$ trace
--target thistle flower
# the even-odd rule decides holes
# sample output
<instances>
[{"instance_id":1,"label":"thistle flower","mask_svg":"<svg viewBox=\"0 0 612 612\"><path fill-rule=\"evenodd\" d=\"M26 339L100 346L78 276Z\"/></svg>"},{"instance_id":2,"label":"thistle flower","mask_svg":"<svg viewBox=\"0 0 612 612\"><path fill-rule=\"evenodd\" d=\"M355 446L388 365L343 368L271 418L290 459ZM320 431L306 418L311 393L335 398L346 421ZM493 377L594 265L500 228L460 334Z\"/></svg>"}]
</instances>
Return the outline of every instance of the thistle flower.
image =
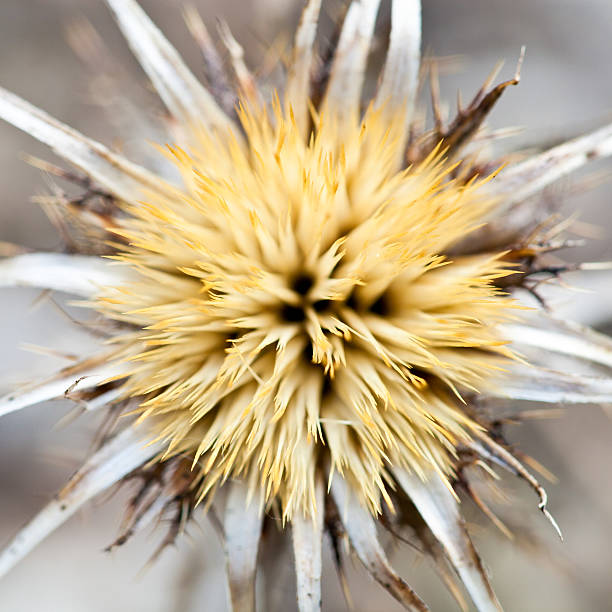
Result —
<instances>
[{"instance_id":1,"label":"thistle flower","mask_svg":"<svg viewBox=\"0 0 612 612\"><path fill-rule=\"evenodd\" d=\"M169 111L167 143L158 153L168 162L159 172L148 171L66 126L7 91L0 90L0 116L39 139L85 174L81 176L42 164L44 168L86 187L77 204L58 196L47 200L55 219L61 211L66 253L21 253L0 260L0 284L63 291L83 298L81 305L104 316L105 349L38 384L0 398L2 415L65 394L123 419L61 491L0 553L0 572L6 572L48 534L93 497L118 483L139 481L118 545L162 514L174 517L166 543L175 540L187 519L202 511L216 518L225 546L231 606L235 611L252 610L261 535L278 528L293 541L299 610L319 610L323 535L328 534L341 577L346 542L373 577L409 610L427 610L426 604L393 569L378 538L377 524L394 534L407 531L433 559L443 579L460 600L449 563L479 611L501 609L465 527L458 493L469 496L503 530L480 492L494 466L525 480L537 492L539 509L556 526L546 507L546 493L506 440L490 401L497 398L550 403L609 402L612 382L603 376L573 376L549 369L555 355L612 368L608 338L552 316L546 308L525 310L520 295L537 293L538 279L570 268L549 263L553 253L571 245L565 236L569 226L540 209L538 197L545 187L589 161L612 153L612 127L607 127L520 162L484 158L472 141L492 105L515 79L493 86L489 81L448 126L437 115L433 129L424 129L416 104L420 57L420 4L413 0L393 0L387 55L373 99L363 100L362 87L380 1L352 0L326 53L319 57L315 49L321 1L306 1L283 85L273 88L257 81L246 66L241 48L225 24L219 29L230 59L230 75L196 12L186 11L189 27L202 48L209 78L206 88L191 73L162 34L133 0L107 0L123 33Z\"/></svg>"}]
</instances>

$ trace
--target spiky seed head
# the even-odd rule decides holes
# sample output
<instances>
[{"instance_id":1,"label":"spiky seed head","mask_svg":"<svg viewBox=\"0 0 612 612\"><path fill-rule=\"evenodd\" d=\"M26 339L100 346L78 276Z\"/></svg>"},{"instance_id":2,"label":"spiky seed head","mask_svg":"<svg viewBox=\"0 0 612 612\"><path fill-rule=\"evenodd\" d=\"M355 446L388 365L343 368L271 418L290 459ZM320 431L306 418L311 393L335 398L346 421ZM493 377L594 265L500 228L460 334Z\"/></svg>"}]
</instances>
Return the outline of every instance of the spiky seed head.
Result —
<instances>
[{"instance_id":1,"label":"spiky seed head","mask_svg":"<svg viewBox=\"0 0 612 612\"><path fill-rule=\"evenodd\" d=\"M169 112L175 145L163 150L184 180L179 188L82 135L7 91L0 89L0 116L42 141L87 174L82 177L42 162L45 171L77 182L86 192L76 204L59 195L43 201L68 241L69 253L24 253L16 247L0 263L0 286L26 285L76 293L110 322L111 347L30 388L0 397L0 415L66 393L112 415L137 413L140 427L125 420L118 436L104 442L53 500L0 553L0 575L94 495L121 481L139 479L142 484L130 503L119 544L156 516L171 516L171 528L161 547L175 539L201 499L215 506L225 545L232 609L254 610L258 546L265 524L280 517L291 524L300 612L320 611L322 536L329 533L339 573L343 573L339 539L344 532L369 573L409 610L426 611L426 605L393 570L376 535L377 514L391 530L410 527L460 602L445 562L450 561L479 611L501 609L460 515L456 490L462 488L499 527L506 530L472 485L498 465L526 481L538 495L540 511L552 522L544 489L511 451L487 402L500 397L549 402L611 402L612 379L550 371L550 356L560 352L584 367L584 360L612 368L610 341L594 332L554 320L547 312L519 324L513 294L523 289L538 297L538 275L567 269L543 264L548 254L570 244L560 236L570 223L543 220L533 198L549 184L592 159L612 155L611 125L497 172L500 162L465 153L492 105L519 76L491 88L489 81L447 126L441 117L433 78L434 128L424 133L414 112L419 78L421 9L419 0L393 0L388 53L375 96L367 109L362 106L362 88L380 0L352 0L327 52L318 62L315 41L321 1L307 0L296 36L283 93L270 101L245 62L243 51L226 24L220 27L236 87L196 11L186 11L188 24L203 52L211 88L205 89L134 0L106 0L128 41ZM534 366L520 362L509 345L529 350Z\"/></svg>"},{"instance_id":2,"label":"spiky seed head","mask_svg":"<svg viewBox=\"0 0 612 612\"><path fill-rule=\"evenodd\" d=\"M152 419L167 448L165 456L187 453L202 476L202 496L228 478L245 477L252 489L263 489L266 502L279 499L285 519L297 511L314 514L316 467L325 462L350 481L373 512L380 512L380 498L386 496L389 463L422 474L432 469L448 476L457 444L468 439L475 424L461 409L462 394L485 388L510 354L495 326L511 318L513 303L493 282L511 271L499 255L444 257L451 247L479 225L494 202L478 181L453 180L442 150L436 150L415 167L397 170L398 142L380 110L370 109L338 137L340 126L332 116L315 116L312 137L303 139L293 118L277 104L273 112L245 107L239 114L249 147L238 146L231 132L200 132L197 144L189 152L170 146L167 155L178 166L188 191L173 198L150 192L145 202L124 207L129 216L120 234L131 245L116 258L139 274L131 286L107 290L96 306L111 317L134 324L141 330L116 339L130 365L124 395L140 398L140 420Z\"/></svg>"}]
</instances>

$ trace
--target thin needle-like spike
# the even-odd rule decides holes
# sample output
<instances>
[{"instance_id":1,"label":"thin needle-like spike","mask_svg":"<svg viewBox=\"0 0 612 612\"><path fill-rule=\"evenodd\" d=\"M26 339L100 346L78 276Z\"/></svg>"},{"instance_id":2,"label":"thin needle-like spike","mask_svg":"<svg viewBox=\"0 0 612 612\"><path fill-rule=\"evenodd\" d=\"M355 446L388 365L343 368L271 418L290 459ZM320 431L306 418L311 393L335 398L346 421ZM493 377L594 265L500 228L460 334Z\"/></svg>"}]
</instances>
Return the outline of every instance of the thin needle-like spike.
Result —
<instances>
[{"instance_id":1,"label":"thin needle-like spike","mask_svg":"<svg viewBox=\"0 0 612 612\"><path fill-rule=\"evenodd\" d=\"M413 590L398 576L389 563L377 536L374 519L370 513L352 493L346 482L338 475L334 475L331 486L331 491L337 507L343 525L349 537L352 546L359 558L373 578L383 586L408 610L415 612L425 612L429 609Z\"/></svg>"},{"instance_id":2,"label":"thin needle-like spike","mask_svg":"<svg viewBox=\"0 0 612 612\"><path fill-rule=\"evenodd\" d=\"M476 429L473 432L474 437L479 439L483 443L474 442L470 445L480 456L501 466L505 469L523 479L529 484L539 497L538 507L543 514L553 527L562 542L563 536L559 526L556 521L547 508L548 498L546 491L537 480L522 464L516 457L501 445L496 442L488 435Z\"/></svg>"},{"instance_id":3,"label":"thin needle-like spike","mask_svg":"<svg viewBox=\"0 0 612 612\"><path fill-rule=\"evenodd\" d=\"M56 253L28 253L7 258L0 259L0 287L33 287L65 292L88 298L94 297L103 287L122 285L127 279L126 269L113 264L106 260L99 257Z\"/></svg>"},{"instance_id":4,"label":"thin needle-like spike","mask_svg":"<svg viewBox=\"0 0 612 612\"><path fill-rule=\"evenodd\" d=\"M520 81L520 74L526 47L522 47L514 77L495 86L491 87L501 66L496 67L466 109L461 110L461 104L458 102L458 112L452 123L446 128L441 129L438 122L436 132L431 143L432 148L436 146L442 137L444 141L444 146L447 150L447 156L453 157L473 138L492 109L503 93L508 87L517 85Z\"/></svg>"},{"instance_id":5,"label":"thin needle-like spike","mask_svg":"<svg viewBox=\"0 0 612 612\"><path fill-rule=\"evenodd\" d=\"M84 171L96 182L118 198L130 202L141 201L147 192L152 191L165 194L174 195L175 191L170 185L143 168L110 151L107 147L86 137L15 95L0 87L0 117L20 129L47 145L57 154Z\"/></svg>"},{"instance_id":6,"label":"thin needle-like spike","mask_svg":"<svg viewBox=\"0 0 612 612\"><path fill-rule=\"evenodd\" d=\"M297 580L297 596L299 612L320 612L321 608L322 541L323 536L324 500L324 485L320 480L316 486L316 513L314 517L305 517L300 514L295 515L291 522L295 563Z\"/></svg>"},{"instance_id":7,"label":"thin needle-like spike","mask_svg":"<svg viewBox=\"0 0 612 612\"><path fill-rule=\"evenodd\" d=\"M478 555L468 535L460 515L457 501L439 475L432 470L427 475L426 480L422 480L418 475L399 469L393 472L399 484L409 497L436 538L440 541L479 612L499 612L501 607L492 589Z\"/></svg>"},{"instance_id":8,"label":"thin needle-like spike","mask_svg":"<svg viewBox=\"0 0 612 612\"><path fill-rule=\"evenodd\" d=\"M289 70L286 87L286 106L292 109L297 124L304 137L310 121L308 113L308 101L310 97L310 81L313 67L314 51L314 45L320 12L321 0L309 0L303 10L299 26L296 33L292 60Z\"/></svg>"},{"instance_id":9,"label":"thin needle-like spike","mask_svg":"<svg viewBox=\"0 0 612 612\"><path fill-rule=\"evenodd\" d=\"M337 117L352 119L359 111L366 65L379 6L381 0L353 0L347 12L343 25L331 70L330 78L323 105L323 110L328 110Z\"/></svg>"},{"instance_id":10,"label":"thin needle-like spike","mask_svg":"<svg viewBox=\"0 0 612 612\"><path fill-rule=\"evenodd\" d=\"M412 118L417 90L420 61L421 31L421 0L393 0L391 19L391 29L389 47L381 82L375 98L375 108L383 107L391 119L401 117L401 131L404 141L407 136L406 128Z\"/></svg>"},{"instance_id":11,"label":"thin needle-like spike","mask_svg":"<svg viewBox=\"0 0 612 612\"><path fill-rule=\"evenodd\" d=\"M256 564L262 525L262 510L257 499L249 499L247 484L239 481L234 481L230 485L223 525L230 601L233 612L255 612L255 586Z\"/></svg>"},{"instance_id":12,"label":"thin needle-like spike","mask_svg":"<svg viewBox=\"0 0 612 612\"><path fill-rule=\"evenodd\" d=\"M224 111L230 118L235 115L236 94L230 84L226 72L223 61L197 9L192 4L185 4L184 9L184 16L187 27L200 48L204 64L204 70L206 78L206 86Z\"/></svg>"},{"instance_id":13,"label":"thin needle-like spike","mask_svg":"<svg viewBox=\"0 0 612 612\"><path fill-rule=\"evenodd\" d=\"M109 488L135 469L142 465L161 449L161 444L147 444L143 430L130 427L118 435L96 452L68 482L52 501L23 528L0 554L0 577L11 569L37 545L91 499Z\"/></svg>"},{"instance_id":14,"label":"thin needle-like spike","mask_svg":"<svg viewBox=\"0 0 612 612\"><path fill-rule=\"evenodd\" d=\"M226 130L233 127L233 123L218 106L212 96L196 78L185 64L176 50L136 2L132 0L106 0L132 50L170 112L182 124L198 124Z\"/></svg>"},{"instance_id":15,"label":"thin needle-like spike","mask_svg":"<svg viewBox=\"0 0 612 612\"><path fill-rule=\"evenodd\" d=\"M227 22L221 19L218 24L218 31L222 41L228 52L230 58L233 71L239 88L243 96L252 101L261 103L255 79L245 62L244 57L244 49L233 35Z\"/></svg>"}]
</instances>

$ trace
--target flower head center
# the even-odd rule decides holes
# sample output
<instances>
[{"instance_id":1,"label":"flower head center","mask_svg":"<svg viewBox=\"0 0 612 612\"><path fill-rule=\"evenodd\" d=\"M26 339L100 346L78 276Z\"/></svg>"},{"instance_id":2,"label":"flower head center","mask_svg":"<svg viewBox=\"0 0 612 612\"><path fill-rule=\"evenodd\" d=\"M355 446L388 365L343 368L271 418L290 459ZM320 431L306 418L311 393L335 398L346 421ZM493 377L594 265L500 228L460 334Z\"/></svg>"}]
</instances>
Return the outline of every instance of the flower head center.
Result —
<instances>
[{"instance_id":1,"label":"flower head center","mask_svg":"<svg viewBox=\"0 0 612 612\"><path fill-rule=\"evenodd\" d=\"M474 184L448 179L448 168L438 152L410 171L397 171L393 161L398 158L379 115L373 111L339 140L334 122L320 120L307 141L279 110L273 118L245 111L242 118L248 145L242 149L232 139L206 134L190 154L172 148L171 156L183 174L189 193L176 201L157 196L146 206L132 206L127 235L133 245L122 258L139 272L141 280L102 305L114 317L131 319L140 330L126 340L126 351L134 365L125 387L141 400L142 418L154 417L172 453L190 452L204 476L204 493L231 475L241 475L268 491L269 499L280 497L285 514L312 507L316 467L323 458L357 482L365 500L377 507L388 461L417 470L426 463L448 472L455 442L468 437L472 423L457 406L457 396L482 387L499 362L508 356L495 327L508 316L510 301L495 288L493 280L506 272L496 255L450 259L443 254L480 222L490 203Z\"/></svg>"}]
</instances>

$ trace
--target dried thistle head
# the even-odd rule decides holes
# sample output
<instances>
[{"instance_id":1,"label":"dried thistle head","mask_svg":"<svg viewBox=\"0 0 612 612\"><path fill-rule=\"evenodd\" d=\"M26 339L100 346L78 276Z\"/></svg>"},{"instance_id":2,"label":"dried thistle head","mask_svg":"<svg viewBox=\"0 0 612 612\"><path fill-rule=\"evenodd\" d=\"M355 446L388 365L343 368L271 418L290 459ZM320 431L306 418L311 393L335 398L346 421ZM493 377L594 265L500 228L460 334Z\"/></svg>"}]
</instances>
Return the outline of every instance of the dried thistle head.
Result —
<instances>
[{"instance_id":1,"label":"dried thistle head","mask_svg":"<svg viewBox=\"0 0 612 612\"><path fill-rule=\"evenodd\" d=\"M552 273L546 257L565 246L566 224L540 218L537 196L545 186L589 160L612 153L612 131L609 127L505 168L503 159L484 159L469 148L488 111L513 79L495 86L489 81L448 126L436 114L433 129L423 129L415 106L419 80L420 4L411 0L393 1L388 49L374 98L362 100L364 75L380 1L351 1L327 52L318 57L315 42L321 2L311 0L305 5L283 87L271 94L247 69L241 48L224 23L219 30L230 60L230 75L197 13L187 10L187 23L202 49L210 82L207 89L198 82L154 24L132 0L107 0L126 38L170 112L168 145L159 149L171 170L157 175L95 143L6 91L0 90L0 116L44 142L86 174L85 178L43 164L44 169L81 183L86 194L75 202L56 195L43 201L58 221L72 253L21 254L0 260L0 285L30 285L73 293L108 322L106 349L38 385L0 398L0 412L7 413L65 393L124 419L53 501L0 553L0 570L5 571L86 501L119 481L140 481L117 545L160 514L174 513L167 542L174 541L186 519L201 511L217 516L227 553L231 603L235 610L253 610L257 553L261 535L274 520L293 537L299 610L320 610L322 534L330 536L339 573L344 561L339 543L346 538L370 574L409 610L427 610L426 605L393 570L376 535L377 521L394 534L406 529L430 554L455 593L445 565L450 562L479 611L500 608L460 516L458 492L465 492L503 529L473 484L489 477L473 469L475 465L505 469L528 482L539 495L539 507L556 527L546 508L546 493L507 443L488 400L501 397L552 403L610 401L609 378L572 377L547 369L551 353L611 366L607 339L521 306L520 291L536 294L538 275ZM167 178L178 170L180 185Z\"/></svg>"}]
</instances>

